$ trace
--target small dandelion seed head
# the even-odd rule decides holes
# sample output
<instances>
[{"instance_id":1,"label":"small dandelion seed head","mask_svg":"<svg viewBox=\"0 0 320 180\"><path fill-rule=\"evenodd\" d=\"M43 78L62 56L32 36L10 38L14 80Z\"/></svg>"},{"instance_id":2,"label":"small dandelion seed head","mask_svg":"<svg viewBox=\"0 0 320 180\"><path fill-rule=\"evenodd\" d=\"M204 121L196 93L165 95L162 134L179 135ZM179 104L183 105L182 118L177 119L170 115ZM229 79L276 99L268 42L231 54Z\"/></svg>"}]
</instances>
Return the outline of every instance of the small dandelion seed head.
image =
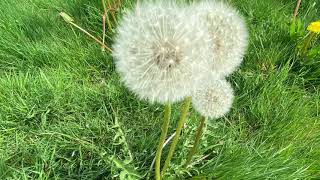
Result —
<instances>
[{"instance_id":1,"label":"small dandelion seed head","mask_svg":"<svg viewBox=\"0 0 320 180\"><path fill-rule=\"evenodd\" d=\"M208 118L219 118L223 116L230 111L233 101L234 97L233 90L230 84L226 80L222 79L211 78L210 83L208 83L198 86L198 90L193 94L192 98L193 106L197 112L198 111L202 116L204 116Z\"/></svg>"},{"instance_id":2,"label":"small dandelion seed head","mask_svg":"<svg viewBox=\"0 0 320 180\"><path fill-rule=\"evenodd\" d=\"M189 16L191 14L189 8L181 8L171 0L154 2L150 1L146 1L135 8L135 10L127 13L119 24L118 31L113 48L117 70L121 77L127 87L142 99L146 99L152 102L166 103L169 102L177 102L190 95L194 90L193 82L205 75L204 71L209 71L210 61L214 56L209 51L213 48L209 32L204 24L198 21L198 17L193 15Z\"/></svg>"},{"instance_id":3,"label":"small dandelion seed head","mask_svg":"<svg viewBox=\"0 0 320 180\"><path fill-rule=\"evenodd\" d=\"M215 53L214 54L214 58L212 60L212 66L213 70L219 72L223 76L227 76L234 72L241 63L244 55L247 48L248 42L248 34L245 22L244 20L236 10L219 1L212 1L206 0L199 3L196 3L191 6L199 17L199 21L204 21L208 28L213 42L213 48L211 52Z\"/></svg>"}]
</instances>

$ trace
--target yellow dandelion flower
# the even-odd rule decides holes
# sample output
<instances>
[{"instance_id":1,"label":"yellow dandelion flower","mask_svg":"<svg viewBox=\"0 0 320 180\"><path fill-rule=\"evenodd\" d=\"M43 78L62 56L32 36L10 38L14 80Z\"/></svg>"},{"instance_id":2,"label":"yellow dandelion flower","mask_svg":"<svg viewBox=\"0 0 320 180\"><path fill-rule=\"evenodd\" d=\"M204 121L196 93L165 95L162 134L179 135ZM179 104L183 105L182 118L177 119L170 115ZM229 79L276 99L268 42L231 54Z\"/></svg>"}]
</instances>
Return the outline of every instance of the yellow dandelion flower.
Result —
<instances>
[{"instance_id":1,"label":"yellow dandelion flower","mask_svg":"<svg viewBox=\"0 0 320 180\"><path fill-rule=\"evenodd\" d=\"M316 21L318 22L313 22L308 26L308 30L315 33L320 33L320 21Z\"/></svg>"}]
</instances>

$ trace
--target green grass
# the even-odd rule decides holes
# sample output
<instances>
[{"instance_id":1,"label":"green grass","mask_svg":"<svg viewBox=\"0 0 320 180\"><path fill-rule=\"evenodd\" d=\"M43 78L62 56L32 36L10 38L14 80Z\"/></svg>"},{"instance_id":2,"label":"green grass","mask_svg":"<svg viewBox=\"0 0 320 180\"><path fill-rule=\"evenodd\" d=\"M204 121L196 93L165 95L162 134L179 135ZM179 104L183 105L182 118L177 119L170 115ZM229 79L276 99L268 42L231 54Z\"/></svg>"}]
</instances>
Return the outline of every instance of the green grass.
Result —
<instances>
[{"instance_id":1,"label":"green grass","mask_svg":"<svg viewBox=\"0 0 320 180\"><path fill-rule=\"evenodd\" d=\"M163 106L156 104L151 105L138 99L122 85L116 72L111 55L105 52L93 41L64 22L58 13L64 11L71 15L77 23L97 36L102 36L101 17L103 9L99 1L75 0L0 0L0 179L118 179L129 174L133 177L144 176L147 172L151 178L155 173L148 171L154 157L160 132ZM299 65L300 60L295 54L296 41L289 37L289 25L295 5L295 0L229 0L245 15L250 31L250 46L241 69L229 78L232 83L237 95L232 111L225 118L209 121L195 162L188 170L182 167L185 160L197 126L198 115L193 112L190 116L167 176L173 179L201 178L216 179L320 179L320 94L319 87L320 77L319 62L305 67ZM315 0L305 0L299 15L305 26L319 17L320 3ZM174 120L169 131L170 135L174 132L181 105L175 104L173 114ZM123 2L119 16L134 3L128 0ZM114 32L108 32L107 46L111 46ZM166 147L164 154L168 151Z\"/></svg>"}]
</instances>

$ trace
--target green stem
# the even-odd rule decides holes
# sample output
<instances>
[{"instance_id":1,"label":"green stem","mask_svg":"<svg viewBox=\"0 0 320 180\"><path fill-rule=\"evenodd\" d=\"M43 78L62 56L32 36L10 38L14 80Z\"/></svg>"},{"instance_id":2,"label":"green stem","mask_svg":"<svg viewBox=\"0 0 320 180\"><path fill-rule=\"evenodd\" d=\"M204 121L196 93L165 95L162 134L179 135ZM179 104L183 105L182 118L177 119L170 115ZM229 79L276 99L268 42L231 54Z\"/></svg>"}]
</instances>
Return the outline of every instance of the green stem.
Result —
<instances>
[{"instance_id":1,"label":"green stem","mask_svg":"<svg viewBox=\"0 0 320 180\"><path fill-rule=\"evenodd\" d=\"M203 131L204 125L205 127L205 121L207 119L203 116L202 116L200 121L200 125L198 127L196 135L194 144L188 155L187 160L185 166L186 168L189 165L193 157L197 151Z\"/></svg>"},{"instance_id":2,"label":"green stem","mask_svg":"<svg viewBox=\"0 0 320 180\"><path fill-rule=\"evenodd\" d=\"M307 51L311 43L314 39L316 37L316 33L311 32L306 39L301 50L301 55L304 56L307 54Z\"/></svg>"},{"instance_id":3,"label":"green stem","mask_svg":"<svg viewBox=\"0 0 320 180\"><path fill-rule=\"evenodd\" d=\"M171 104L167 103L165 107L164 119L162 127L162 130L159 142L157 149L156 156L156 161L155 168L156 180L161 180L160 165L162 151L164 142L167 135L169 125L170 121L171 111Z\"/></svg>"},{"instance_id":4,"label":"green stem","mask_svg":"<svg viewBox=\"0 0 320 180\"><path fill-rule=\"evenodd\" d=\"M180 136L181 134L182 129L185 122L187 118L187 115L189 111L189 109L191 102L191 97L189 97L184 100L183 107L178 125L176 129L176 134L174 138L170 147L169 152L167 156L167 158L163 167L161 174L163 176L168 167L169 167L171 159L172 159L173 155L174 152Z\"/></svg>"}]
</instances>

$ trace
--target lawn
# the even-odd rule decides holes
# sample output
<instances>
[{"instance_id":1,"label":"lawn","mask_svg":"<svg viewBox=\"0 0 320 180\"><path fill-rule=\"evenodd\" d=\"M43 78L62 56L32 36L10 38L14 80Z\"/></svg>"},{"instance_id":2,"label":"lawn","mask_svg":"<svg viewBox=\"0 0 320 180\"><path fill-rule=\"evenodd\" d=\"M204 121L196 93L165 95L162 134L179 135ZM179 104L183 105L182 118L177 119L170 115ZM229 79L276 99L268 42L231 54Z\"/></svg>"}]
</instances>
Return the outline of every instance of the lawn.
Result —
<instances>
[{"instance_id":1,"label":"lawn","mask_svg":"<svg viewBox=\"0 0 320 180\"><path fill-rule=\"evenodd\" d=\"M116 71L111 54L107 51L102 51L100 46L79 30L69 25L59 16L59 12L64 11L74 18L76 23L96 36L102 37L102 20L103 8L100 1L74 0L0 0L0 179L121 179L154 177L154 171L150 167L154 157L160 133L163 113L163 105L153 104L140 100L123 85ZM245 17L250 33L249 48L240 69L228 78L235 90L236 96L231 112L225 117L208 122L199 151L190 167L186 169L182 166L193 140L193 136L198 124L199 116L194 110L190 113L167 176L172 179L218 179L320 179L320 62L319 56L312 64L304 65L296 52L297 39L290 37L289 30L293 12L296 4L296 0L229 0ZM301 20L304 28L311 22L319 19L320 3L316 0L303 0L298 16ZM110 48L116 31L117 24L109 12L109 22L106 43ZM119 21L123 13L132 7L135 1L123 0L120 8L114 14ZM182 104L174 104L172 123L169 130L170 135L174 132ZM165 147L164 156L169 150Z\"/></svg>"}]
</instances>

